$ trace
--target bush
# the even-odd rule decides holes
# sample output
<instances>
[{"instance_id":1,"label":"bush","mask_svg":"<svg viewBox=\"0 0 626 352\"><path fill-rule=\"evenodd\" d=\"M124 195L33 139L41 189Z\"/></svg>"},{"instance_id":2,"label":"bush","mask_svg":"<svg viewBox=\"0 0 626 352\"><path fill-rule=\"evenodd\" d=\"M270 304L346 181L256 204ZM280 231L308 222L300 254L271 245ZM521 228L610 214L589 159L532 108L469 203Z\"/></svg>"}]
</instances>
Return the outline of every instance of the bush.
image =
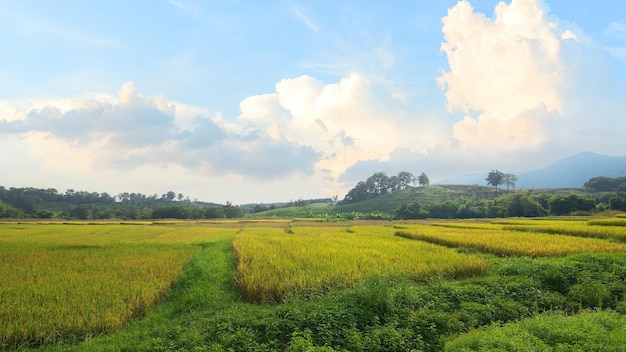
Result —
<instances>
[{"instance_id":1,"label":"bush","mask_svg":"<svg viewBox=\"0 0 626 352\"><path fill-rule=\"evenodd\" d=\"M559 314L548 314L538 316L515 323L504 325L494 324L484 330L475 331L462 335L446 344L445 350L450 352L457 351L622 351L626 349L626 317L613 312L586 312L572 316L566 316Z\"/></svg>"}]
</instances>

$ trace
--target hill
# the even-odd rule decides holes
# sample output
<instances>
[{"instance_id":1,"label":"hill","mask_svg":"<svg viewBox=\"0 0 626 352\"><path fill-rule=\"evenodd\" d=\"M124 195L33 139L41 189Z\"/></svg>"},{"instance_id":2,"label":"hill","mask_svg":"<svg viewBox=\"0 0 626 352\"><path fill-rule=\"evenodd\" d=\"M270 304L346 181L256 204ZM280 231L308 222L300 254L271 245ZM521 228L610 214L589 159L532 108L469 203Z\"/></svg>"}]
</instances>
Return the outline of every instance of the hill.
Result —
<instances>
[{"instance_id":1,"label":"hill","mask_svg":"<svg viewBox=\"0 0 626 352\"><path fill-rule=\"evenodd\" d=\"M421 205L425 205L448 200L456 200L464 198L469 199L492 199L502 194L501 191L496 193L493 187L470 185L434 185L426 187L410 187L404 190L360 202L344 205L315 204L307 207L288 207L252 214L256 217L302 217L308 214L314 216L320 216L325 214L332 215L339 213L360 212L367 213L371 212L392 213L405 204L416 202Z\"/></svg>"},{"instance_id":2,"label":"hill","mask_svg":"<svg viewBox=\"0 0 626 352\"><path fill-rule=\"evenodd\" d=\"M561 159L545 167L525 172L516 173L518 180L515 186L519 189L529 189L533 188L537 189L552 188L573 188L582 187L585 182L594 177L604 176L614 178L626 175L626 156L611 156L588 152L585 152ZM441 185L448 184L469 184L482 185L486 184L485 178L488 172L487 169L484 173L463 175L438 182L436 183ZM506 172L510 172L507 170L500 170Z\"/></svg>"}]
</instances>

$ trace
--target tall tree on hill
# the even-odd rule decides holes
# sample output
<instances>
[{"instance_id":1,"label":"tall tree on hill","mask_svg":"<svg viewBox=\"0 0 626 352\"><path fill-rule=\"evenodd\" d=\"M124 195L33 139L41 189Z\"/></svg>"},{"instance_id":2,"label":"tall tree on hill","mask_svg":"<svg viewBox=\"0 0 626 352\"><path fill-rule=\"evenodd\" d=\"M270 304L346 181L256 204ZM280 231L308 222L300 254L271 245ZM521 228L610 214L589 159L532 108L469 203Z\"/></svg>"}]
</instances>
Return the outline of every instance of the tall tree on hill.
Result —
<instances>
[{"instance_id":1,"label":"tall tree on hill","mask_svg":"<svg viewBox=\"0 0 626 352\"><path fill-rule=\"evenodd\" d=\"M405 171L400 171L397 176L398 184L398 190L403 190L410 186L411 184L415 183L416 179L414 175L412 173Z\"/></svg>"},{"instance_id":2,"label":"tall tree on hill","mask_svg":"<svg viewBox=\"0 0 626 352\"><path fill-rule=\"evenodd\" d=\"M502 183L507 186L507 191L511 190L509 189L511 188L515 188L515 184L517 181L517 176L513 174L509 173L505 173L503 177Z\"/></svg>"},{"instance_id":3,"label":"tall tree on hill","mask_svg":"<svg viewBox=\"0 0 626 352\"><path fill-rule=\"evenodd\" d=\"M498 190L498 186L502 184L504 179L505 174L500 171L496 169L497 170L491 170L488 174L485 180L486 180L488 185L491 185L495 187L496 191Z\"/></svg>"},{"instance_id":4,"label":"tall tree on hill","mask_svg":"<svg viewBox=\"0 0 626 352\"><path fill-rule=\"evenodd\" d=\"M417 179L420 186L428 186L429 184L429 179L427 175L423 172L418 177Z\"/></svg>"}]
</instances>

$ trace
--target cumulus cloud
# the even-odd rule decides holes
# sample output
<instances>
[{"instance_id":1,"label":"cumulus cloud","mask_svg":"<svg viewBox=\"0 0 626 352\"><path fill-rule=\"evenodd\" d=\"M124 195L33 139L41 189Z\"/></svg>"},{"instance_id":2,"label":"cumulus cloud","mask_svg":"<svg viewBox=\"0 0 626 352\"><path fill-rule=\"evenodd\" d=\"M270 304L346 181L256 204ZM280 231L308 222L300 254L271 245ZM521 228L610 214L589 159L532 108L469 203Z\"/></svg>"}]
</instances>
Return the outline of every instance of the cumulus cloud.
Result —
<instances>
[{"instance_id":1,"label":"cumulus cloud","mask_svg":"<svg viewBox=\"0 0 626 352\"><path fill-rule=\"evenodd\" d=\"M494 18L487 18L484 14L475 12L470 2L462 1L448 11L443 21L444 42L440 48L448 56L449 70L438 78L441 87L445 89L449 112L460 111L467 114L454 128L454 137L468 146L477 145L495 145L505 148L515 148L542 143L549 137L542 123L562 110L563 103L559 88L563 80L564 70L561 54L561 40L555 24L548 21L545 8L538 0L514 0L509 4L502 2L497 5Z\"/></svg>"},{"instance_id":2,"label":"cumulus cloud","mask_svg":"<svg viewBox=\"0 0 626 352\"><path fill-rule=\"evenodd\" d=\"M321 158L316 165L316 169L327 172L335 181L351 165L361 160L386 160L393 151L400 146L411 148L426 148L434 143L428 132L440 125L440 123L431 124L428 128L415 128L419 125L429 125L421 118L409 118L407 112L397 108L398 101L394 100L392 92L382 92L378 85L363 75L354 73L335 83L327 84L308 75L280 81L277 85L275 93L250 97L241 103L241 113L237 119L238 127L261 131L276 139L308 146L321 153Z\"/></svg>"},{"instance_id":3,"label":"cumulus cloud","mask_svg":"<svg viewBox=\"0 0 626 352\"><path fill-rule=\"evenodd\" d=\"M595 47L578 38L579 29L561 28L540 0L512 0L509 4L501 2L496 6L493 19L475 11L469 2L461 1L451 8L443 19L444 41L440 48L448 57L449 70L437 77L447 99L447 107L450 112L464 114L463 118L453 126L453 136L466 150L496 148L510 151L556 143L567 144L571 147L582 138L590 140L589 131L581 127L595 123L587 108L597 108L600 99L614 113L623 116L623 109L619 107L623 94L615 84L610 64ZM616 122L612 116L602 116L604 120ZM610 134L611 128L600 128ZM588 89L589 85L595 86L595 91ZM594 136L603 133L596 129Z\"/></svg>"},{"instance_id":4,"label":"cumulus cloud","mask_svg":"<svg viewBox=\"0 0 626 352\"><path fill-rule=\"evenodd\" d=\"M424 171L435 181L465 173L482 172L495 168L518 172L544 166L560 158L587 150L610 154L620 153L626 146L625 139L621 135L626 128L626 99L614 72L610 57L615 54L610 49L599 46L578 27L561 28L557 16L549 15L547 7L539 0L513 0L509 3L500 2L495 9L493 18L477 12L468 1L459 1L442 20L444 37L440 50L446 55L449 67L436 78L446 97L448 111L459 116L451 127L451 138L440 140L423 152L409 148L398 148L385 160L362 160L352 165L340 178L344 182L353 183L374 172L385 170L394 173L404 169L417 173ZM607 31L616 38L622 27L613 23Z\"/></svg>"}]
</instances>

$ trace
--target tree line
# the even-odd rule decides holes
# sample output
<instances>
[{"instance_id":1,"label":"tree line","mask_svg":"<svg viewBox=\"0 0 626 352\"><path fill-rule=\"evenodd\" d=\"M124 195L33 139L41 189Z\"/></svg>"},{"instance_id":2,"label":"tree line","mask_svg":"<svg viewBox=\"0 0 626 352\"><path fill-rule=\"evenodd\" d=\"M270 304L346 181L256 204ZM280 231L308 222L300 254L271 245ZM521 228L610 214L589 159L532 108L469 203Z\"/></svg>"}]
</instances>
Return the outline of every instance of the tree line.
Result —
<instances>
[{"instance_id":1,"label":"tree line","mask_svg":"<svg viewBox=\"0 0 626 352\"><path fill-rule=\"evenodd\" d=\"M76 191L70 188L62 194L53 188L44 189L30 188L6 188L0 185L0 218L56 218L90 220L101 219L122 219L126 220L145 219L162 219L167 218L190 219L236 218L244 215L242 208L228 202L224 205L194 201L180 193L169 191L161 195L146 195L139 193L121 193L116 196L112 196L107 193Z\"/></svg>"},{"instance_id":2,"label":"tree line","mask_svg":"<svg viewBox=\"0 0 626 352\"><path fill-rule=\"evenodd\" d=\"M592 178L585 182L583 187L587 190L591 192L626 192L626 176L614 178L604 177L596 177Z\"/></svg>"},{"instance_id":3,"label":"tree line","mask_svg":"<svg viewBox=\"0 0 626 352\"><path fill-rule=\"evenodd\" d=\"M469 199L449 200L422 205L417 202L404 204L394 212L395 219L418 219L435 218L448 219L479 218L526 217L537 217L551 215L559 216L575 213L588 213L610 209L615 210L626 211L626 193L617 193L610 197L608 203L600 202L594 198L573 194L566 195L562 194L551 195L546 193L534 194L532 190L526 190L504 194L494 199Z\"/></svg>"}]
</instances>

